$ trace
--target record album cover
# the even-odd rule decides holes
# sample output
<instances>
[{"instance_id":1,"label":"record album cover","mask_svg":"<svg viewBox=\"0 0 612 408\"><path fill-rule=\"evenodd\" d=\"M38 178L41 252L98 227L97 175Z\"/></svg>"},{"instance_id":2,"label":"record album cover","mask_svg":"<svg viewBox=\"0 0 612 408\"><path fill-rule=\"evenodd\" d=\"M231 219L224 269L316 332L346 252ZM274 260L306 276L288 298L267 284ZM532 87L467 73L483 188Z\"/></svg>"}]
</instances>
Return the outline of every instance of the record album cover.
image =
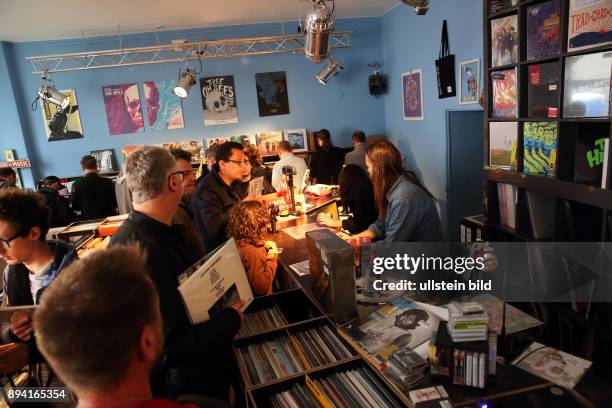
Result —
<instances>
[{"instance_id":1,"label":"record album cover","mask_svg":"<svg viewBox=\"0 0 612 408\"><path fill-rule=\"evenodd\" d=\"M490 166L508 169L516 169L516 156L518 132L518 122L489 122L489 136Z\"/></svg>"},{"instance_id":2,"label":"record album cover","mask_svg":"<svg viewBox=\"0 0 612 408\"><path fill-rule=\"evenodd\" d=\"M557 151L557 124L553 122L525 122L523 132L524 156L524 173L529 174L549 176L554 176L555 172Z\"/></svg>"},{"instance_id":3,"label":"record album cover","mask_svg":"<svg viewBox=\"0 0 612 408\"><path fill-rule=\"evenodd\" d=\"M516 68L510 69L501 71L497 71L492 74L492 93L493 99L491 116L501 118L517 118L517 97L516 74Z\"/></svg>"},{"instance_id":4,"label":"record album cover","mask_svg":"<svg viewBox=\"0 0 612 408\"><path fill-rule=\"evenodd\" d=\"M567 118L588 117L607 117L609 113L610 77L612 66L612 52L600 52L600 53L581 55L566 58L564 85L564 107L563 116Z\"/></svg>"},{"instance_id":5,"label":"record album cover","mask_svg":"<svg viewBox=\"0 0 612 408\"><path fill-rule=\"evenodd\" d=\"M531 6L527 8L527 59L538 59L559 54L560 50L561 21L560 14L560 0L549 0L549 1Z\"/></svg>"},{"instance_id":6,"label":"record album cover","mask_svg":"<svg viewBox=\"0 0 612 408\"><path fill-rule=\"evenodd\" d=\"M502 18L491 20L491 56L492 60L491 67L495 67L514 63L518 62L518 40L517 19L517 15L512 15Z\"/></svg>"},{"instance_id":7,"label":"record album cover","mask_svg":"<svg viewBox=\"0 0 612 408\"><path fill-rule=\"evenodd\" d=\"M610 16L612 13L612 0L570 0L568 24L568 52L600 46L607 45L612 43L612 20Z\"/></svg>"},{"instance_id":8,"label":"record album cover","mask_svg":"<svg viewBox=\"0 0 612 408\"><path fill-rule=\"evenodd\" d=\"M272 131L270 132L261 132L256 136L257 141L257 145L261 153L262 157L273 156L278 155L278 147L279 143L283 140L283 131Z\"/></svg>"},{"instance_id":9,"label":"record album cover","mask_svg":"<svg viewBox=\"0 0 612 408\"><path fill-rule=\"evenodd\" d=\"M163 80L161 81L147 81L143 83L145 102L145 106L147 117L147 125L153 130L162 130L183 128L184 124L181 100L173 91L175 84L175 80Z\"/></svg>"},{"instance_id":10,"label":"record album cover","mask_svg":"<svg viewBox=\"0 0 612 408\"><path fill-rule=\"evenodd\" d=\"M113 85L102 86L102 90L108 126L111 135L125 134L143 132L144 128L140 97L137 83Z\"/></svg>"},{"instance_id":11,"label":"record album cover","mask_svg":"<svg viewBox=\"0 0 612 408\"><path fill-rule=\"evenodd\" d=\"M518 3L519 0L489 0L489 15L491 15L511 7L515 7Z\"/></svg>"},{"instance_id":12,"label":"record album cover","mask_svg":"<svg viewBox=\"0 0 612 408\"><path fill-rule=\"evenodd\" d=\"M58 90L68 97L70 102L70 106L62 111L57 105L40 100L47 141L56 141L83 138L83 133L80 116L78 110L78 105L76 97L76 93L74 89Z\"/></svg>"},{"instance_id":13,"label":"record album cover","mask_svg":"<svg viewBox=\"0 0 612 408\"><path fill-rule=\"evenodd\" d=\"M527 96L528 102L528 116L534 118L551 118L558 117L558 96L560 81L560 68L559 63L555 62L529 65L528 76Z\"/></svg>"}]
</instances>

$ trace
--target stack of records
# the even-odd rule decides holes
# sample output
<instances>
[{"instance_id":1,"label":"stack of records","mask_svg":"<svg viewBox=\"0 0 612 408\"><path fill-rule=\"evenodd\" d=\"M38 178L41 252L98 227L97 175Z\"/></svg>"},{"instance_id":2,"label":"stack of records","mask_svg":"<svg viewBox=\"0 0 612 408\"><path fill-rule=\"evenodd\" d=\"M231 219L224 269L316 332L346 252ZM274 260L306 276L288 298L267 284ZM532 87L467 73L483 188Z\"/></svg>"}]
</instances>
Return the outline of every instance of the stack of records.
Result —
<instances>
[{"instance_id":1,"label":"stack of records","mask_svg":"<svg viewBox=\"0 0 612 408\"><path fill-rule=\"evenodd\" d=\"M414 351L406 347L398 350L392 353L389 359L385 362L383 370L384 375L386 376L401 389L405 392L411 389L424 378L424 373L428 366L427 361L421 357Z\"/></svg>"},{"instance_id":2,"label":"stack of records","mask_svg":"<svg viewBox=\"0 0 612 408\"><path fill-rule=\"evenodd\" d=\"M488 317L482 305L476 302L467 302L461 303L451 302L448 306L449 316L449 320L447 324L449 334L454 342L482 341L488 339Z\"/></svg>"}]
</instances>

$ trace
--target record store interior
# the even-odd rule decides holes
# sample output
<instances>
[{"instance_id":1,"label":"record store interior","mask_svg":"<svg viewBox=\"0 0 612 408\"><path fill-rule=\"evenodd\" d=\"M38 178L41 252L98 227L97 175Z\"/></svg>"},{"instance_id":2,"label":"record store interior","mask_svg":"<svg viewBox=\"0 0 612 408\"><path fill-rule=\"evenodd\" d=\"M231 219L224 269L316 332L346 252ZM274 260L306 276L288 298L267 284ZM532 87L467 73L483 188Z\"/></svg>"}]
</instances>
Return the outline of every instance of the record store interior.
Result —
<instances>
[{"instance_id":1,"label":"record store interior","mask_svg":"<svg viewBox=\"0 0 612 408\"><path fill-rule=\"evenodd\" d=\"M0 26L0 407L208 408L389 407L432 408L611 407L612 392L612 165L610 161L612 61L612 0L184 0L174 3L142 1L0 0Z\"/></svg>"}]
</instances>

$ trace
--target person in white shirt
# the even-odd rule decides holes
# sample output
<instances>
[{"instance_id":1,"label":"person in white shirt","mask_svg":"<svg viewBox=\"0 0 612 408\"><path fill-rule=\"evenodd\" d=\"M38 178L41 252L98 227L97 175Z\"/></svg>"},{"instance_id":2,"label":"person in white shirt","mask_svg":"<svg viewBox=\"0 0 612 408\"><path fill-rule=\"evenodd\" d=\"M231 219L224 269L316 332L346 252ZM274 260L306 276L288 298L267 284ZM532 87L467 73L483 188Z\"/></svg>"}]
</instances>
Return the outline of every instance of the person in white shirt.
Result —
<instances>
[{"instance_id":1,"label":"person in white shirt","mask_svg":"<svg viewBox=\"0 0 612 408\"><path fill-rule=\"evenodd\" d=\"M294 182L294 186L300 186L302 182L307 166L305 160L294 155L293 156L291 144L287 141L283 141L279 143L278 149L280 160L274 164L272 172L272 186L278 191L280 191L282 182L282 169L286 166L291 166L295 169Z\"/></svg>"}]
</instances>

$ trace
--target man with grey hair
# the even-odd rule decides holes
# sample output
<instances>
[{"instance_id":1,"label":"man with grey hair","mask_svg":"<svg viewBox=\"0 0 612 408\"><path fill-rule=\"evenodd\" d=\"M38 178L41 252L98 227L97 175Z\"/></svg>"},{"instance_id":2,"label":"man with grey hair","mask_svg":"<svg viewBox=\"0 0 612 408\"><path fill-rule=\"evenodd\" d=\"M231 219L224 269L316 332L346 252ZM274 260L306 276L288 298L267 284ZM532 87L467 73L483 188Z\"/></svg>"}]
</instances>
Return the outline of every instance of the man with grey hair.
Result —
<instances>
[{"instance_id":1,"label":"man with grey hair","mask_svg":"<svg viewBox=\"0 0 612 408\"><path fill-rule=\"evenodd\" d=\"M178 291L178 276L198 260L188 248L182 226L171 223L183 195L184 172L178 169L176 161L170 152L160 147L146 146L133 152L128 156L125 166L127 184L132 194L134 209L111 240L111 246L137 242L148 255L146 265L158 291L164 331L165 353L152 379L154 395L173 398L178 395L191 394L210 395L227 401L233 365L231 343L240 328L242 317L240 310L241 304L236 304L225 310L209 321L194 325L190 323Z\"/></svg>"}]
</instances>

